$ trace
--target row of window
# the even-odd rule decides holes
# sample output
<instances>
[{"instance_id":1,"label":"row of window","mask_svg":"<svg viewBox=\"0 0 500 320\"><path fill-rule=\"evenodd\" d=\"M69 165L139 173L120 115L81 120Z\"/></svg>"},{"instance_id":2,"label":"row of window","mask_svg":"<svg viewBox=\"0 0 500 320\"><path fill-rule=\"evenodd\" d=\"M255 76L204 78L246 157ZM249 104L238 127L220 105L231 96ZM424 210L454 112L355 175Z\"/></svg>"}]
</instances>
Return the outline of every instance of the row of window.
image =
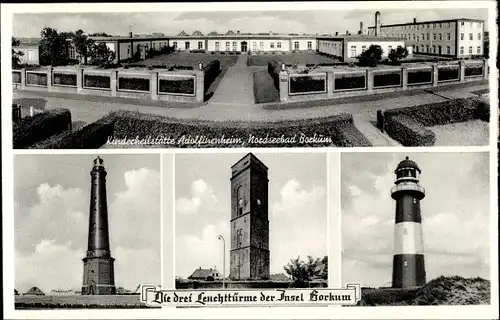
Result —
<instances>
[{"instance_id":1,"label":"row of window","mask_svg":"<svg viewBox=\"0 0 500 320\"><path fill-rule=\"evenodd\" d=\"M435 45L431 46L427 45L421 45L421 47L420 52L418 45L413 45L413 50L416 52L437 53L435 54L451 54L451 47L449 46L446 47L446 52L442 52L441 46L437 46L437 48ZM481 46L477 46L476 51L477 54L481 54ZM469 54L473 54L473 47L469 45ZM462 45L460 48L460 54L463 55L464 53L464 48Z\"/></svg>"},{"instance_id":2,"label":"row of window","mask_svg":"<svg viewBox=\"0 0 500 320\"><path fill-rule=\"evenodd\" d=\"M357 56L357 51L356 53L357 47L358 46L351 46L350 49L351 53L351 57L353 57ZM363 45L362 48L362 52L365 52L367 50L367 46ZM392 46L388 46L388 51L386 52L390 52L393 48Z\"/></svg>"},{"instance_id":3,"label":"row of window","mask_svg":"<svg viewBox=\"0 0 500 320\"><path fill-rule=\"evenodd\" d=\"M446 22L448 23L417 24L411 25L404 25L403 24L402 29L414 29L418 30L422 29L426 29L434 28L432 29L441 28L449 28L453 27L451 22ZM476 26L477 28L481 28L483 23L479 22L475 22L469 21L468 26L472 28L472 27ZM386 27L389 31L396 30L400 27ZM460 24L461 26L465 26L465 21L461 21Z\"/></svg>"},{"instance_id":4,"label":"row of window","mask_svg":"<svg viewBox=\"0 0 500 320\"><path fill-rule=\"evenodd\" d=\"M190 41L186 41L184 44L185 49L188 50L190 49ZM203 49L203 41L198 41L198 48L199 50ZM175 40L172 44L172 46L175 50L176 49L178 48L178 44Z\"/></svg>"},{"instance_id":5,"label":"row of window","mask_svg":"<svg viewBox=\"0 0 500 320\"><path fill-rule=\"evenodd\" d=\"M431 34L427 33L429 34L423 34L419 35L413 34L401 34L391 35L399 38L403 38L407 40L413 40L420 41L420 39L425 40L431 40ZM438 33L433 33L432 36L433 40L438 40L442 41L443 39L443 35L442 33L436 34ZM451 40L451 33L447 33L446 36L446 40ZM474 40L473 33L469 33L469 40ZM481 40L481 33L477 33L477 40ZM462 32L460 36L462 41L465 37L465 34Z\"/></svg>"},{"instance_id":6,"label":"row of window","mask_svg":"<svg viewBox=\"0 0 500 320\"><path fill-rule=\"evenodd\" d=\"M474 40L473 37L473 33L469 33L469 40ZM481 40L481 33L478 33L477 36L477 40ZM464 35L465 37L464 33L461 33L461 40L464 40Z\"/></svg>"},{"instance_id":7,"label":"row of window","mask_svg":"<svg viewBox=\"0 0 500 320\"><path fill-rule=\"evenodd\" d=\"M282 41L275 42L270 42L269 46L272 49L276 48L278 49L282 49ZM226 51L230 51L231 47L231 42L226 40L225 45ZM260 51L264 51L264 41L260 41L258 47ZM237 51L238 42L234 41L232 43L232 50ZM253 40L252 45L252 50L257 51L257 42ZM190 48L190 42L186 41L183 47L187 50L191 49ZM298 50L300 48L300 44L297 40L294 43L294 49ZM312 51L312 41L307 41L307 49ZM220 50L220 42L216 41L215 44L215 50L218 51ZM203 49L203 42L199 40L198 45L198 49ZM178 43L173 41L172 45L174 49L178 49Z\"/></svg>"}]
</instances>

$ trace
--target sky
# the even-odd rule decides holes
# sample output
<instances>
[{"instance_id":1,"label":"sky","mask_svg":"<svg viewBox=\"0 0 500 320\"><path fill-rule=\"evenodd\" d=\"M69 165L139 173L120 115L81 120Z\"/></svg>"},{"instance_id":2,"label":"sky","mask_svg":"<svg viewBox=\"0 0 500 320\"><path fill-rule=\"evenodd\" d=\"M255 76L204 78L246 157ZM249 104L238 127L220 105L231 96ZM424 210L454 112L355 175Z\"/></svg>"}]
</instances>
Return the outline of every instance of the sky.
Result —
<instances>
[{"instance_id":1,"label":"sky","mask_svg":"<svg viewBox=\"0 0 500 320\"><path fill-rule=\"evenodd\" d=\"M25 292L35 285L47 294L53 289L81 290L83 275L83 261L87 248L90 199L90 173L95 155L16 155L14 162L14 174L15 274L15 287L21 292ZM111 254L115 259L115 286L133 290L140 284L160 284L161 279L160 268L160 155L109 155L102 155L107 173L107 193Z\"/></svg>"},{"instance_id":2,"label":"sky","mask_svg":"<svg viewBox=\"0 0 500 320\"><path fill-rule=\"evenodd\" d=\"M88 33L103 32L114 35L128 35L129 29L138 34L147 34L158 32L168 35L176 35L183 30L189 34L196 30L206 34L212 31L224 33L229 30L254 33L274 31L276 33L343 33L347 30L355 35L360 27L360 22L364 23L364 28L374 25L374 18L375 10L346 10L342 11L322 10L305 11L201 11L179 12L171 11L157 12L101 13L31 13L15 14L13 18L13 36L24 38L39 37L41 31L44 27L49 26L60 31L73 31L81 29ZM412 21L414 17L419 21L458 18L462 17L487 20L487 9L446 9L418 10L414 9L410 11L404 10L380 10L382 15L382 24L404 23Z\"/></svg>"},{"instance_id":3,"label":"sky","mask_svg":"<svg viewBox=\"0 0 500 320\"><path fill-rule=\"evenodd\" d=\"M226 240L226 275L229 275L230 217L230 187L231 167L246 154L236 153L224 154L199 154L177 155L175 159L176 210L175 215L176 257L175 276L186 278L198 268L215 268L222 273L223 257L223 243L217 238L220 233ZM326 154L318 154L254 153L268 167L269 191L270 270L271 274L285 273L283 267L293 258L299 257L304 260L307 256L320 257L327 255L326 169Z\"/></svg>"},{"instance_id":4,"label":"sky","mask_svg":"<svg viewBox=\"0 0 500 320\"><path fill-rule=\"evenodd\" d=\"M481 277L489 280L490 235L489 158L488 153L411 153L407 155L420 166L421 170L420 183L426 190L426 196L421 202L424 249L427 281L443 276ZM341 160L342 170L341 176L342 226L342 279L344 283L353 282L372 287L389 286L392 277L393 235L395 212L395 202L390 196L390 190L394 183L394 171L398 163L408 154L388 153L370 153L369 157L362 153L344 153Z\"/></svg>"}]
</instances>

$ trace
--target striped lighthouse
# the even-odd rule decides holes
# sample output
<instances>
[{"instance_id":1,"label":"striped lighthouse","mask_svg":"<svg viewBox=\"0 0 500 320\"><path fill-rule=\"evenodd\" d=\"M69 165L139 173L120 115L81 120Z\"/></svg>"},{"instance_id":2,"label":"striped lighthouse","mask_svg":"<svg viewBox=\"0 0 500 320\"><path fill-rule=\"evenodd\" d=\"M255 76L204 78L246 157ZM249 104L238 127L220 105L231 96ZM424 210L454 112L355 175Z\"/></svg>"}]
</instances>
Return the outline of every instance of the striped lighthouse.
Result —
<instances>
[{"instance_id":1,"label":"striped lighthouse","mask_svg":"<svg viewBox=\"0 0 500 320\"><path fill-rule=\"evenodd\" d=\"M395 171L396 178L395 185L391 190L391 196L396 202L394 241L394 252L393 263L392 288L405 288L425 285L426 277L423 247L422 225L421 224L422 220L420 206L420 202L425 196L425 191L423 187L419 185L419 178L421 171L418 165L407 157L399 163Z\"/></svg>"}]
</instances>

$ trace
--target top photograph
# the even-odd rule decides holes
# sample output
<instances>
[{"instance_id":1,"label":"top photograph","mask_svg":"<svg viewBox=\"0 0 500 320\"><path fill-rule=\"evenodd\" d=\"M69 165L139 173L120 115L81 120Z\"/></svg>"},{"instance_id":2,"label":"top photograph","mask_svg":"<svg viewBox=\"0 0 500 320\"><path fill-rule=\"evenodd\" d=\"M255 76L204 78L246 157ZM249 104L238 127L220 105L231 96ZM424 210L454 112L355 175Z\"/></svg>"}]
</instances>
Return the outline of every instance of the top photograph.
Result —
<instances>
[{"instance_id":1,"label":"top photograph","mask_svg":"<svg viewBox=\"0 0 500 320\"><path fill-rule=\"evenodd\" d=\"M106 12L33 12L12 14L12 137L14 149L181 148L268 148L486 146L490 145L490 81L497 81L495 57L490 58L490 30L495 13L487 8L436 8L408 5L406 9L391 9L386 5L378 9L324 10L274 10L194 11L199 4L189 4L193 8L184 11Z\"/></svg>"}]
</instances>

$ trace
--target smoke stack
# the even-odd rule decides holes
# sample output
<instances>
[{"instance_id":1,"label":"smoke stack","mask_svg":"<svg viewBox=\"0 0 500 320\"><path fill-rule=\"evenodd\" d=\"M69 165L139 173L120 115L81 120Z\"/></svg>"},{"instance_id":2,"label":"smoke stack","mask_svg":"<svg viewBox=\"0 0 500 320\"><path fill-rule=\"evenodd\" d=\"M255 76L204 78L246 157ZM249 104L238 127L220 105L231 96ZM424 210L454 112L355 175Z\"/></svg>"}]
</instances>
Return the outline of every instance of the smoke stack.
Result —
<instances>
[{"instance_id":1,"label":"smoke stack","mask_svg":"<svg viewBox=\"0 0 500 320\"><path fill-rule=\"evenodd\" d=\"M417 21L417 19L415 17L413 20L413 23L416 23Z\"/></svg>"},{"instance_id":2,"label":"smoke stack","mask_svg":"<svg viewBox=\"0 0 500 320\"><path fill-rule=\"evenodd\" d=\"M362 35L363 33L363 22L360 22L360 27L359 34Z\"/></svg>"},{"instance_id":3,"label":"smoke stack","mask_svg":"<svg viewBox=\"0 0 500 320\"><path fill-rule=\"evenodd\" d=\"M133 34L131 30L129 33L129 38L133 38Z\"/></svg>"},{"instance_id":4,"label":"smoke stack","mask_svg":"<svg viewBox=\"0 0 500 320\"><path fill-rule=\"evenodd\" d=\"M240 34L240 30L237 30L237 34L239 35Z\"/></svg>"},{"instance_id":5,"label":"smoke stack","mask_svg":"<svg viewBox=\"0 0 500 320\"><path fill-rule=\"evenodd\" d=\"M375 15L375 36L380 36L381 34L381 14L378 10Z\"/></svg>"},{"instance_id":6,"label":"smoke stack","mask_svg":"<svg viewBox=\"0 0 500 320\"><path fill-rule=\"evenodd\" d=\"M338 36L339 33L337 32L335 32L335 36Z\"/></svg>"}]
</instances>

